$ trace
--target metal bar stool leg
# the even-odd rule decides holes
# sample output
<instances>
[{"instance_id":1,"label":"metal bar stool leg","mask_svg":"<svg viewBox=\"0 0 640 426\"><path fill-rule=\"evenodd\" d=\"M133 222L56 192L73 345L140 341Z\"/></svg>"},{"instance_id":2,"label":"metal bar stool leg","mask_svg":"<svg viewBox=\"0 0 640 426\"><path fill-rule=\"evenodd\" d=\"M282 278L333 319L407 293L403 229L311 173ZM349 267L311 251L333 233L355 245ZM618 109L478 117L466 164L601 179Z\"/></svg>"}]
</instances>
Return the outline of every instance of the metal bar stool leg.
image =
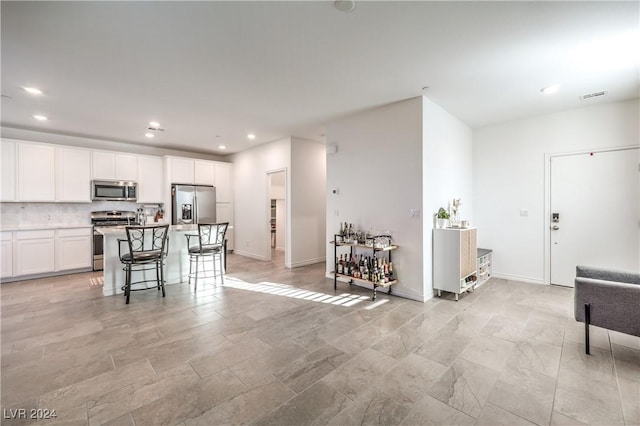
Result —
<instances>
[{"instance_id":1,"label":"metal bar stool leg","mask_svg":"<svg viewBox=\"0 0 640 426\"><path fill-rule=\"evenodd\" d=\"M125 290L126 304L129 304L130 299L131 285L131 264L128 264L126 270L127 268L126 277Z\"/></svg>"}]
</instances>

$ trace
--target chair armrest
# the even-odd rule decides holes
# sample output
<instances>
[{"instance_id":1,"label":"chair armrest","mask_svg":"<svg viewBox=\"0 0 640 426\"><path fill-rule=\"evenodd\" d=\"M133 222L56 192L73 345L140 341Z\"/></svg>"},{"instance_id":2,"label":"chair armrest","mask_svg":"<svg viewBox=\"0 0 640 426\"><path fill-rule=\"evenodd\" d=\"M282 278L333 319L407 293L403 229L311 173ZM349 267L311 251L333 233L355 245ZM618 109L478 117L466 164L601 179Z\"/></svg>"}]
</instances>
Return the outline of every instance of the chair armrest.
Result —
<instances>
[{"instance_id":1,"label":"chair armrest","mask_svg":"<svg viewBox=\"0 0 640 426\"><path fill-rule=\"evenodd\" d=\"M634 284L640 285L640 273L636 273L628 271L624 271L591 267L583 266L576 266L576 277L588 278L607 281Z\"/></svg>"},{"instance_id":2,"label":"chair armrest","mask_svg":"<svg viewBox=\"0 0 640 426\"><path fill-rule=\"evenodd\" d=\"M574 293L574 316L577 321L584 322L584 306L587 302L591 305L590 312L590 322L594 325L632 335L640 336L640 286L635 284L616 282L590 278L576 277Z\"/></svg>"}]
</instances>

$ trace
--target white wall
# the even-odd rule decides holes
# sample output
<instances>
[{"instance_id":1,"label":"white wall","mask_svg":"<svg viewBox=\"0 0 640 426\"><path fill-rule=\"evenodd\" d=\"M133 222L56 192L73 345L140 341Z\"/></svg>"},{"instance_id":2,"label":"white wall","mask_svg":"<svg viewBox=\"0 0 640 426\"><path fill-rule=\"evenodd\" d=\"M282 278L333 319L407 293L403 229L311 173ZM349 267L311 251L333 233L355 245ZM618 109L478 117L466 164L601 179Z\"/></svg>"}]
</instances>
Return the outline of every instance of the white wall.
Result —
<instances>
[{"instance_id":1,"label":"white wall","mask_svg":"<svg viewBox=\"0 0 640 426\"><path fill-rule=\"evenodd\" d=\"M469 220L474 227L473 185L472 132L470 128L436 104L423 97L423 178L422 182L423 194L424 234L424 266L423 275L425 299L430 298L433 292L432 283L432 251L433 229L435 225L434 215L440 207L448 208L448 202L455 198L460 198L462 202L459 212L460 220ZM483 234L483 230L478 228L478 234Z\"/></svg>"},{"instance_id":2,"label":"white wall","mask_svg":"<svg viewBox=\"0 0 640 426\"><path fill-rule=\"evenodd\" d=\"M290 169L291 138L286 138L259 146L233 155L235 218L234 228L235 236L235 253L261 260L267 260L270 256L270 229L269 225L270 211L269 182L267 172ZM291 196L287 196L287 217L292 218L289 212ZM290 264L290 250L287 249L285 263ZM286 187L290 189L290 173L287 173L287 182ZM285 231L286 236L290 234L290 223Z\"/></svg>"},{"instance_id":3,"label":"white wall","mask_svg":"<svg viewBox=\"0 0 640 426\"><path fill-rule=\"evenodd\" d=\"M325 261L326 233L326 153L324 144L294 137L291 142L290 202L290 212L287 216L290 222L291 236L290 244L287 251L290 252L291 262L286 264L290 268Z\"/></svg>"},{"instance_id":4,"label":"white wall","mask_svg":"<svg viewBox=\"0 0 640 426\"><path fill-rule=\"evenodd\" d=\"M422 217L410 217L410 209L422 209L422 98L418 97L354 115L328 125L326 135L327 142L338 146L337 153L327 155L327 221L325 242L326 246L327 273L333 270L333 246L328 243L340 229L340 222L350 222L362 230L389 231L400 248L393 253L394 270L398 273L399 283L393 288L393 293L416 300L424 300L423 270ZM340 191L336 196L330 192L335 188Z\"/></svg>"},{"instance_id":5,"label":"white wall","mask_svg":"<svg viewBox=\"0 0 640 426\"><path fill-rule=\"evenodd\" d=\"M545 154L564 153L603 148L638 145L640 140L639 99L622 102L600 104L478 129L474 131L474 221L478 228L478 246L493 249L493 275L521 280L541 283L545 282L544 242L546 233L544 204L545 190ZM529 216L520 216L520 210L526 210Z\"/></svg>"}]
</instances>

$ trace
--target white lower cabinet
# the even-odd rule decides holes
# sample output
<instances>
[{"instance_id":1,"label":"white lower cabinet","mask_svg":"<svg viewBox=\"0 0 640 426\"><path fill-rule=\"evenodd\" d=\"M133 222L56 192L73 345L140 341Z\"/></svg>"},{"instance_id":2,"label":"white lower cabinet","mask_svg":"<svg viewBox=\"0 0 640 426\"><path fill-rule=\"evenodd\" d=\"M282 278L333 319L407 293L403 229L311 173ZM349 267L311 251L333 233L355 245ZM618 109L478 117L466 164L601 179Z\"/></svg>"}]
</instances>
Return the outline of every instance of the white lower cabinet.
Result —
<instances>
[{"instance_id":1,"label":"white lower cabinet","mask_svg":"<svg viewBox=\"0 0 640 426\"><path fill-rule=\"evenodd\" d=\"M38 274L53 272L55 268L55 248L54 230L39 230L37 231L16 231L16 260L15 264L16 268L15 273L16 276Z\"/></svg>"},{"instance_id":2,"label":"white lower cabinet","mask_svg":"<svg viewBox=\"0 0 640 426\"><path fill-rule=\"evenodd\" d=\"M91 228L77 228L72 229L62 229L56 231L55 248L55 271L61 271L88 268L92 266L92 239Z\"/></svg>"},{"instance_id":3,"label":"white lower cabinet","mask_svg":"<svg viewBox=\"0 0 640 426\"><path fill-rule=\"evenodd\" d=\"M0 278L13 277L13 236L12 232L0 232Z\"/></svg>"}]
</instances>

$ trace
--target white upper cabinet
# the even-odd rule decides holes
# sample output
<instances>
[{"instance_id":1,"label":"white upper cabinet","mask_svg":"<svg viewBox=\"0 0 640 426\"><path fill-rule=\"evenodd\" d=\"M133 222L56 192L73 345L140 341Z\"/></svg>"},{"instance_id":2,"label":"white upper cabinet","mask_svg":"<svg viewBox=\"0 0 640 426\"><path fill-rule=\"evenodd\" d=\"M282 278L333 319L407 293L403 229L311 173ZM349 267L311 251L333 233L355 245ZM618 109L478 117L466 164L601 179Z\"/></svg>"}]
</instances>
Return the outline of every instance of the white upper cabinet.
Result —
<instances>
[{"instance_id":1,"label":"white upper cabinet","mask_svg":"<svg viewBox=\"0 0 640 426\"><path fill-rule=\"evenodd\" d=\"M17 145L18 162L17 160L17 201L55 201L55 148L51 145L24 143L20 142Z\"/></svg>"},{"instance_id":2,"label":"white upper cabinet","mask_svg":"<svg viewBox=\"0 0 640 426\"><path fill-rule=\"evenodd\" d=\"M90 186L91 174L91 154L89 150L76 148L64 147L55 147L56 193L56 201L65 202L91 202Z\"/></svg>"},{"instance_id":3,"label":"white upper cabinet","mask_svg":"<svg viewBox=\"0 0 640 426\"><path fill-rule=\"evenodd\" d=\"M189 184L194 184L194 160L189 159L177 158L169 158L168 165L169 163L169 171L170 183Z\"/></svg>"},{"instance_id":4,"label":"white upper cabinet","mask_svg":"<svg viewBox=\"0 0 640 426\"><path fill-rule=\"evenodd\" d=\"M1 148L1 165L2 171L1 184L0 201L16 201L16 146L15 142L4 139L0 140Z\"/></svg>"},{"instance_id":5,"label":"white upper cabinet","mask_svg":"<svg viewBox=\"0 0 640 426\"><path fill-rule=\"evenodd\" d=\"M138 181L138 156L131 154L124 154L116 153L115 158L115 162L116 180L133 181Z\"/></svg>"},{"instance_id":6,"label":"white upper cabinet","mask_svg":"<svg viewBox=\"0 0 640 426\"><path fill-rule=\"evenodd\" d=\"M159 203L163 202L163 188L164 180L163 161L161 157L138 156L138 203Z\"/></svg>"},{"instance_id":7,"label":"white upper cabinet","mask_svg":"<svg viewBox=\"0 0 640 426\"><path fill-rule=\"evenodd\" d=\"M228 203L232 202L232 163L227 163L217 162L215 165L215 175L216 197L216 201Z\"/></svg>"},{"instance_id":8,"label":"white upper cabinet","mask_svg":"<svg viewBox=\"0 0 640 426\"><path fill-rule=\"evenodd\" d=\"M99 180L113 180L138 181L138 167L137 156L133 154L127 154L104 151L93 151L92 156L92 164L93 168L92 179Z\"/></svg>"},{"instance_id":9,"label":"white upper cabinet","mask_svg":"<svg viewBox=\"0 0 640 426\"><path fill-rule=\"evenodd\" d=\"M209 161L202 161L194 160L194 183L198 185L215 185L215 171L216 163Z\"/></svg>"},{"instance_id":10,"label":"white upper cabinet","mask_svg":"<svg viewBox=\"0 0 640 426\"><path fill-rule=\"evenodd\" d=\"M94 151L92 154L92 179L96 179L115 180L115 153L109 152L98 151Z\"/></svg>"}]
</instances>

